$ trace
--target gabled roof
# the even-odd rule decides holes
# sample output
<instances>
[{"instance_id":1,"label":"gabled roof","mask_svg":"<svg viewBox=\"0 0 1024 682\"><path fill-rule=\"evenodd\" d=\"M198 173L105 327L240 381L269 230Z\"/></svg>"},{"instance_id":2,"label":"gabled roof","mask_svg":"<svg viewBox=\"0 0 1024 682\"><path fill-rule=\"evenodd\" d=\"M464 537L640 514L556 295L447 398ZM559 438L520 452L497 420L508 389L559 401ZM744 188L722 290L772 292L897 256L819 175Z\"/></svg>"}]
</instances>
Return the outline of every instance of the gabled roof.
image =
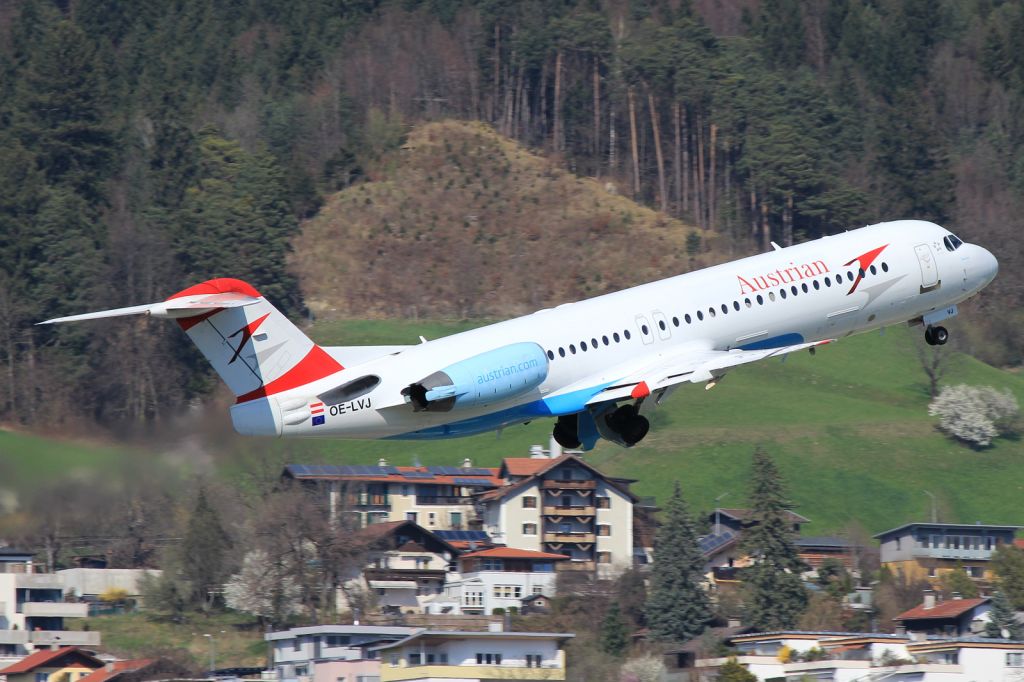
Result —
<instances>
[{"instance_id":1,"label":"gabled roof","mask_svg":"<svg viewBox=\"0 0 1024 682\"><path fill-rule=\"evenodd\" d=\"M404 530L420 533L424 537L443 546L448 551L455 555L459 555L459 550L443 539L437 536L429 530L409 520L394 521L370 524L361 529L357 533L361 538L372 541L381 540L395 535Z\"/></svg>"},{"instance_id":2,"label":"gabled roof","mask_svg":"<svg viewBox=\"0 0 1024 682\"><path fill-rule=\"evenodd\" d=\"M524 478L511 484L480 494L478 499L483 502L501 499L512 492L528 485L533 481L561 465L571 461L590 471L598 477L612 485L617 490L627 496L634 503L640 501L638 497L628 490L622 479L617 479L607 476L577 455L569 454L564 454L559 457L551 459L513 458L505 458L499 474L503 477L508 472L505 463L511 459L520 462L538 462L544 466L539 466ZM534 465L523 464L523 470Z\"/></svg>"},{"instance_id":3,"label":"gabled roof","mask_svg":"<svg viewBox=\"0 0 1024 682\"><path fill-rule=\"evenodd\" d=\"M893 619L898 621L934 619L957 618L990 600L987 598L973 598L969 599L953 599L939 603L928 609L922 604L900 614Z\"/></svg>"},{"instance_id":4,"label":"gabled roof","mask_svg":"<svg viewBox=\"0 0 1024 682\"><path fill-rule=\"evenodd\" d=\"M548 465L552 460L548 458L539 458L522 457L518 458L505 458L499 471L499 476L503 478L509 476L529 476L536 473Z\"/></svg>"},{"instance_id":5,"label":"gabled roof","mask_svg":"<svg viewBox=\"0 0 1024 682\"><path fill-rule=\"evenodd\" d=\"M557 560L567 560L571 558L565 555L522 549L506 547L497 547L463 554L460 558L488 558L511 559Z\"/></svg>"},{"instance_id":6,"label":"gabled roof","mask_svg":"<svg viewBox=\"0 0 1024 682\"><path fill-rule=\"evenodd\" d=\"M69 646L56 649L48 649L35 652L18 662L6 668L0 670L0 675L6 675L31 672L37 668L44 667L53 667L57 663L65 659L77 659L84 667L99 668L104 666L103 661L74 646Z\"/></svg>"},{"instance_id":7,"label":"gabled roof","mask_svg":"<svg viewBox=\"0 0 1024 682\"><path fill-rule=\"evenodd\" d=\"M135 659L131 660L116 661L83 677L79 678L78 682L104 682L124 672L135 671L141 670L150 666L156 663L158 659Z\"/></svg>"},{"instance_id":8,"label":"gabled roof","mask_svg":"<svg viewBox=\"0 0 1024 682\"><path fill-rule=\"evenodd\" d=\"M713 518L716 514L742 522L750 520L752 513L750 509L734 508L721 508L708 514L709 518ZM805 517L790 510L786 510L787 519L791 522L801 524L808 523L811 521Z\"/></svg>"},{"instance_id":9,"label":"gabled roof","mask_svg":"<svg viewBox=\"0 0 1024 682\"><path fill-rule=\"evenodd\" d=\"M917 522L904 524L895 528L879 533L872 537L879 539L889 535L903 532L907 533L916 528L940 530L940 529L949 530L956 532L962 532L993 531L1008 531L1012 533L1020 529L1021 526L1010 525L974 524L936 523Z\"/></svg>"}]
</instances>

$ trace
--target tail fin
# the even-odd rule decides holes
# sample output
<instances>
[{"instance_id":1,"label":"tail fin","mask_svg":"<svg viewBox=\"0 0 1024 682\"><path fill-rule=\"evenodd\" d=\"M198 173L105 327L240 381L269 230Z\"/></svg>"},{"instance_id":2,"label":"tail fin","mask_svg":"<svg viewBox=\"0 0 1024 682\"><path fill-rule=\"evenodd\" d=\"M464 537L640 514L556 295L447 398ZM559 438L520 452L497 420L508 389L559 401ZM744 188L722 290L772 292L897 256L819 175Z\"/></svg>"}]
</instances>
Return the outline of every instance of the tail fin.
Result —
<instances>
[{"instance_id":1,"label":"tail fin","mask_svg":"<svg viewBox=\"0 0 1024 682\"><path fill-rule=\"evenodd\" d=\"M250 285L238 279L221 278L207 281L174 294L164 302L46 320L45 324L139 314L175 319L236 396L239 404L292 389L328 376L344 369L340 363L310 339Z\"/></svg>"}]
</instances>

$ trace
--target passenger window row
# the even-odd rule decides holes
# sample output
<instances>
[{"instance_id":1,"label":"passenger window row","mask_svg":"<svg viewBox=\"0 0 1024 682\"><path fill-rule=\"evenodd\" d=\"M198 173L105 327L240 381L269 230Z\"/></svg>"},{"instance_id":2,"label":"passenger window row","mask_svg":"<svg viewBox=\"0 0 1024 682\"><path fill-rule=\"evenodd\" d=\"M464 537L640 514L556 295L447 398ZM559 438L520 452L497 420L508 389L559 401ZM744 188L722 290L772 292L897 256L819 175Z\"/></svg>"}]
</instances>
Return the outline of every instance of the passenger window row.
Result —
<instances>
[{"instance_id":1,"label":"passenger window row","mask_svg":"<svg viewBox=\"0 0 1024 682\"><path fill-rule=\"evenodd\" d=\"M809 293L811 288L820 291L823 282L826 288L843 285L843 273L832 276L827 275L822 279L811 280L810 287L806 281L799 285L792 284L787 292L786 286L780 287L778 296L784 300L789 296L796 297L801 293ZM557 355L561 358L590 350L598 350L600 345L598 340L595 336L588 343L585 339L579 343L579 348L574 344L558 348ZM863 269L851 270L845 273L846 281L853 283L857 278L864 279L869 275L876 275L878 271L889 272L889 265L883 261L880 266L870 265L867 271ZM732 301L732 309L739 312L743 307L752 308L755 304L764 306L766 298L757 293L753 300L748 297L744 298L742 306L739 300ZM610 336L605 335L599 341L605 346L631 339L630 331L626 329L620 335L617 331ZM717 308L711 305L707 310L707 318L716 318L719 309L722 315L729 314L729 304L723 303ZM686 312L683 316L683 321L688 325L693 323L695 317ZM697 321L702 321L706 318L703 310L696 310L695 315ZM770 302L776 301L776 291L769 291L766 299ZM672 316L672 325L678 328L681 324L679 316ZM554 360L557 352L549 349L545 352L550 360ZM645 323L640 329L645 336L651 331ZM665 331L667 326L664 320L658 320L660 330Z\"/></svg>"}]
</instances>

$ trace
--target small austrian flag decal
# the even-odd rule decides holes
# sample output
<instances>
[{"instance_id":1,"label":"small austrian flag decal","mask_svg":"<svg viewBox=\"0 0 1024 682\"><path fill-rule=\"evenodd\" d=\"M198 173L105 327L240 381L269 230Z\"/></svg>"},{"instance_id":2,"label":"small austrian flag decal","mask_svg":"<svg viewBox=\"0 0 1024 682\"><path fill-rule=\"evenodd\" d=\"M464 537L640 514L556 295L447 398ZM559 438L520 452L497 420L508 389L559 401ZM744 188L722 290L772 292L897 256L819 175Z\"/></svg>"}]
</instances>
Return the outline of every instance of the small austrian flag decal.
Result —
<instances>
[{"instance_id":1,"label":"small austrian flag decal","mask_svg":"<svg viewBox=\"0 0 1024 682\"><path fill-rule=\"evenodd\" d=\"M313 416L312 419L312 425L316 426L325 424L324 406L323 402L310 403L310 411Z\"/></svg>"}]
</instances>

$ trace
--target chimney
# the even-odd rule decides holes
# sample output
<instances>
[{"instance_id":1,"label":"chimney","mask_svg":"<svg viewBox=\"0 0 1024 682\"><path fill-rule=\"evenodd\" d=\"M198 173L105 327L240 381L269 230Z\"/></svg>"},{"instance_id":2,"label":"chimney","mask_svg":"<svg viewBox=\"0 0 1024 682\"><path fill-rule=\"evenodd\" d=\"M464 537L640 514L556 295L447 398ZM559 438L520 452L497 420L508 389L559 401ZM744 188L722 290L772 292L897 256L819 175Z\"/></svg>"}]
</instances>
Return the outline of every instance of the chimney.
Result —
<instances>
[{"instance_id":1,"label":"chimney","mask_svg":"<svg viewBox=\"0 0 1024 682\"><path fill-rule=\"evenodd\" d=\"M384 467L388 466L388 462L386 458L381 457L378 462L378 466L383 467Z\"/></svg>"},{"instance_id":2,"label":"chimney","mask_svg":"<svg viewBox=\"0 0 1024 682\"><path fill-rule=\"evenodd\" d=\"M552 459L556 459L562 455L562 450L561 446L554 437L553 434L550 439L549 448L549 455Z\"/></svg>"},{"instance_id":3,"label":"chimney","mask_svg":"<svg viewBox=\"0 0 1024 682\"><path fill-rule=\"evenodd\" d=\"M540 459L546 457L543 447L540 445L530 445L530 457L534 459Z\"/></svg>"},{"instance_id":4,"label":"chimney","mask_svg":"<svg viewBox=\"0 0 1024 682\"><path fill-rule=\"evenodd\" d=\"M472 468L472 460L468 457L463 460L462 464L462 468L467 469Z\"/></svg>"},{"instance_id":5,"label":"chimney","mask_svg":"<svg viewBox=\"0 0 1024 682\"><path fill-rule=\"evenodd\" d=\"M933 609L936 605L936 597L934 591L929 589L924 591L924 597L923 606L925 610Z\"/></svg>"},{"instance_id":6,"label":"chimney","mask_svg":"<svg viewBox=\"0 0 1024 682\"><path fill-rule=\"evenodd\" d=\"M108 661L104 666L106 671L109 672L113 672L114 668L114 664L112 661Z\"/></svg>"}]
</instances>

